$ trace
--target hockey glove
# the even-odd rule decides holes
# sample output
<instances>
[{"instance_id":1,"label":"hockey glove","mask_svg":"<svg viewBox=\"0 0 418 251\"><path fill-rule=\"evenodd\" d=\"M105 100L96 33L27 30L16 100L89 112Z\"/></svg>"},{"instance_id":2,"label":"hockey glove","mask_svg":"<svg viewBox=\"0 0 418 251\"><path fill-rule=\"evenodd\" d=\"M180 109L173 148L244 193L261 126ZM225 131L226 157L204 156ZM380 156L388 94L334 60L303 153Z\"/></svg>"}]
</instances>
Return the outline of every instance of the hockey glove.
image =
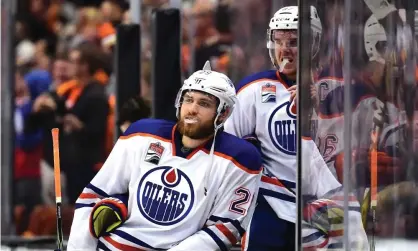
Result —
<instances>
[{"instance_id":1,"label":"hockey glove","mask_svg":"<svg viewBox=\"0 0 418 251\"><path fill-rule=\"evenodd\" d=\"M92 211L90 215L90 230L94 237L98 238L110 232L118 227L126 220L128 211L126 206L121 200L117 198L109 197L110 198L105 198L96 204Z\"/></svg>"},{"instance_id":2,"label":"hockey glove","mask_svg":"<svg viewBox=\"0 0 418 251\"><path fill-rule=\"evenodd\" d=\"M402 165L400 157L395 156L391 156L388 152L379 151L377 154L377 174L379 182L379 185L383 185L392 184L394 177L402 177L403 173ZM353 152L353 167L350 171L351 179L356 182L358 186L366 186L370 185L371 165L371 157L370 153L367 148L367 150ZM338 179L341 183L343 180L343 170L344 156L343 154L339 154L336 159L335 164Z\"/></svg>"},{"instance_id":3,"label":"hockey glove","mask_svg":"<svg viewBox=\"0 0 418 251\"><path fill-rule=\"evenodd\" d=\"M343 223L344 213L344 209L335 202L331 200L327 199L320 199L308 203L304 208L303 213L304 211L304 220L310 225L327 235L330 231L334 230L334 227Z\"/></svg>"}]
</instances>

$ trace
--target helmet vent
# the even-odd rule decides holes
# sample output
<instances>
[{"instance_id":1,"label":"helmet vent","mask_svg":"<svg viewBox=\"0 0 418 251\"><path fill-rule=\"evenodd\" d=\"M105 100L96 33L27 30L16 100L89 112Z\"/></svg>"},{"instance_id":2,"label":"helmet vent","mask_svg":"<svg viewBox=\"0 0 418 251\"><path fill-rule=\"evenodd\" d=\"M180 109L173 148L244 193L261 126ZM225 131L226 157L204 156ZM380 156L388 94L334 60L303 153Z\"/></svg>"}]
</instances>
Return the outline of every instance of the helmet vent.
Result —
<instances>
[{"instance_id":1,"label":"helmet vent","mask_svg":"<svg viewBox=\"0 0 418 251\"><path fill-rule=\"evenodd\" d=\"M210 87L210 89L211 89L218 92L224 92L227 91L221 88L214 87Z\"/></svg>"}]
</instances>

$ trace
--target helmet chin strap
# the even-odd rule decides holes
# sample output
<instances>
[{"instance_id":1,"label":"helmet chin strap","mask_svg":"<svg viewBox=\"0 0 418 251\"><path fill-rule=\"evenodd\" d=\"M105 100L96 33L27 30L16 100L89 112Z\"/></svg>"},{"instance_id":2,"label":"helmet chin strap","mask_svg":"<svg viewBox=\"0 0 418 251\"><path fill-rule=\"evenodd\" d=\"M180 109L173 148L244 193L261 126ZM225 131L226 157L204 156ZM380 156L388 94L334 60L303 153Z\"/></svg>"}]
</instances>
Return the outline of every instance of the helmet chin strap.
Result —
<instances>
[{"instance_id":1,"label":"helmet chin strap","mask_svg":"<svg viewBox=\"0 0 418 251\"><path fill-rule=\"evenodd\" d=\"M209 183L210 177L212 170L214 158L214 152L215 142L218 130L221 128L222 124L217 125L217 122L220 116L220 113L218 113L214 120L214 126L215 130L214 133L213 140L210 151L209 156L210 159L208 168L206 170L204 178L204 195L207 196L209 189L210 184Z\"/></svg>"}]
</instances>

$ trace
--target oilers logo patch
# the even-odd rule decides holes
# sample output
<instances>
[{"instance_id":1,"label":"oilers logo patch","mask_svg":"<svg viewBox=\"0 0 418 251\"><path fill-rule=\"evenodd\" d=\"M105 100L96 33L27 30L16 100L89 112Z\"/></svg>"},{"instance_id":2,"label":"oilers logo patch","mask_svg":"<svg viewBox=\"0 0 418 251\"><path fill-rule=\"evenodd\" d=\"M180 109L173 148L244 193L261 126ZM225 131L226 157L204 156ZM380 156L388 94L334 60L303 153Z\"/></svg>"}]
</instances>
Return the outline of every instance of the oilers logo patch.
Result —
<instances>
[{"instance_id":1,"label":"oilers logo patch","mask_svg":"<svg viewBox=\"0 0 418 251\"><path fill-rule=\"evenodd\" d=\"M178 169L168 166L163 166L161 167L153 168L144 174L138 185L137 204L141 214L149 221L158 225L165 226L176 224L184 219L189 214L193 207L194 203L194 189L191 180L185 173Z\"/></svg>"},{"instance_id":2,"label":"oilers logo patch","mask_svg":"<svg viewBox=\"0 0 418 251\"><path fill-rule=\"evenodd\" d=\"M274 108L270 114L268 122L268 132L271 140L274 146L280 151L286 154L291 155L296 155L296 144L297 140L296 135L296 114L292 111L290 102L286 102Z\"/></svg>"},{"instance_id":3,"label":"oilers logo patch","mask_svg":"<svg viewBox=\"0 0 418 251\"><path fill-rule=\"evenodd\" d=\"M261 89L261 97L262 103L275 102L276 102L276 86L272 84L268 83L264 85L263 85Z\"/></svg>"},{"instance_id":4,"label":"oilers logo patch","mask_svg":"<svg viewBox=\"0 0 418 251\"><path fill-rule=\"evenodd\" d=\"M145 157L145 161L152 163L157 165L159 162L164 151L164 148L159 141L155 143L151 143L148 149Z\"/></svg>"}]
</instances>

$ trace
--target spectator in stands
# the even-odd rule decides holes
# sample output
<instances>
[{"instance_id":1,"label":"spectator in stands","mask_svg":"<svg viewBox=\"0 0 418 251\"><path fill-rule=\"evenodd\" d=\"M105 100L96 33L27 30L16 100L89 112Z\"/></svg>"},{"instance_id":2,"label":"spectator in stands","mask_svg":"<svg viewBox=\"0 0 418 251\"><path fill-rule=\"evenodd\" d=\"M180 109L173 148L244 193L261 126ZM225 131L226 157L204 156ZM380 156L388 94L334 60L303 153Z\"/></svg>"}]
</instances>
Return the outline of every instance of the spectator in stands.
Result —
<instances>
[{"instance_id":1,"label":"spectator in stands","mask_svg":"<svg viewBox=\"0 0 418 251\"><path fill-rule=\"evenodd\" d=\"M100 52L98 47L89 43L85 43L70 51L69 57L71 63L74 68L74 79L59 86L57 90L40 96L34 103L32 124L46 129L45 142L52 149L52 140L50 134L50 128L57 127L61 129L61 143L60 147L61 157L61 166L67 177L69 202L73 204L86 184L91 180L95 173L95 165L103 158L105 141L108 111L109 111L108 99L103 85L99 83L94 79L94 75L101 66L99 58ZM53 163L52 151L45 152L45 158L52 167Z\"/></svg>"},{"instance_id":2,"label":"spectator in stands","mask_svg":"<svg viewBox=\"0 0 418 251\"><path fill-rule=\"evenodd\" d=\"M217 30L216 26L215 14L216 6L210 1L204 1L200 0L195 2L190 13L188 18L193 18L196 26L194 37L188 37L189 39L193 39L191 44L195 47L194 56L194 69L190 69L193 71L203 68L204 63L209 59L214 70L225 72L227 67L221 62L230 60L222 57L227 55L231 48L231 41L230 37L224 36ZM189 44L183 44L182 51L182 58L183 62L190 62L191 53ZM183 71L186 71L190 70L188 65L184 65Z\"/></svg>"},{"instance_id":3,"label":"spectator in stands","mask_svg":"<svg viewBox=\"0 0 418 251\"><path fill-rule=\"evenodd\" d=\"M56 34L54 34L53 29L48 22L48 10L52 1L50 0L28 0L26 1L20 1L21 9L17 16L17 20L19 20L23 22L27 25L28 37L32 42L37 43L43 41L46 45L46 53L49 55L53 55L56 46L57 40Z\"/></svg>"},{"instance_id":4,"label":"spectator in stands","mask_svg":"<svg viewBox=\"0 0 418 251\"><path fill-rule=\"evenodd\" d=\"M20 67L25 66L30 63L33 62L35 55L36 47L34 43L29 39L28 35L27 26L24 22L17 20L15 26L15 33L16 55L16 65Z\"/></svg>"},{"instance_id":5,"label":"spectator in stands","mask_svg":"<svg viewBox=\"0 0 418 251\"><path fill-rule=\"evenodd\" d=\"M81 44L85 42L98 43L98 32L97 27L101 22L100 13L98 9L93 7L86 7L79 10L78 15L79 13L79 18L76 24L76 33L69 43L69 48L74 48Z\"/></svg>"},{"instance_id":6,"label":"spectator in stands","mask_svg":"<svg viewBox=\"0 0 418 251\"><path fill-rule=\"evenodd\" d=\"M68 53L64 52L56 55L52 64L52 70L51 68L53 80L51 88L51 90L55 90L57 88L63 83L69 81L73 74L71 71L71 68L70 63L68 57Z\"/></svg>"},{"instance_id":7,"label":"spectator in stands","mask_svg":"<svg viewBox=\"0 0 418 251\"><path fill-rule=\"evenodd\" d=\"M53 161L51 158L47 159L52 156L50 154L46 154L47 158L44 157L41 162L41 170L42 192L42 197L44 205L55 205L55 195ZM72 76L70 65L68 58L67 53L60 53L56 55L56 56L52 64L52 83L49 89L51 91L55 91L62 84L70 80L70 76ZM62 201L66 204L68 202L66 184L66 178L64 172L61 172ZM44 146L44 152L47 153L52 151L51 146L52 145L47 142Z\"/></svg>"},{"instance_id":8,"label":"spectator in stands","mask_svg":"<svg viewBox=\"0 0 418 251\"><path fill-rule=\"evenodd\" d=\"M25 80L20 72L15 73L15 122L14 120L16 134L15 143L14 161L15 197L15 216L17 228L17 233L21 234L27 227L29 216L35 206L42 203L39 191L41 190L40 171L40 163L42 155L42 132L38 130L31 132L25 131L25 123L29 116L31 111L33 95L37 95L29 89ZM32 88L34 91L36 88Z\"/></svg>"},{"instance_id":9,"label":"spectator in stands","mask_svg":"<svg viewBox=\"0 0 418 251\"><path fill-rule=\"evenodd\" d=\"M121 1L108 0L104 0L100 6L100 10L102 18L102 22L105 23L110 23L114 26L116 26L121 23L123 12L123 7L124 7Z\"/></svg>"}]
</instances>

